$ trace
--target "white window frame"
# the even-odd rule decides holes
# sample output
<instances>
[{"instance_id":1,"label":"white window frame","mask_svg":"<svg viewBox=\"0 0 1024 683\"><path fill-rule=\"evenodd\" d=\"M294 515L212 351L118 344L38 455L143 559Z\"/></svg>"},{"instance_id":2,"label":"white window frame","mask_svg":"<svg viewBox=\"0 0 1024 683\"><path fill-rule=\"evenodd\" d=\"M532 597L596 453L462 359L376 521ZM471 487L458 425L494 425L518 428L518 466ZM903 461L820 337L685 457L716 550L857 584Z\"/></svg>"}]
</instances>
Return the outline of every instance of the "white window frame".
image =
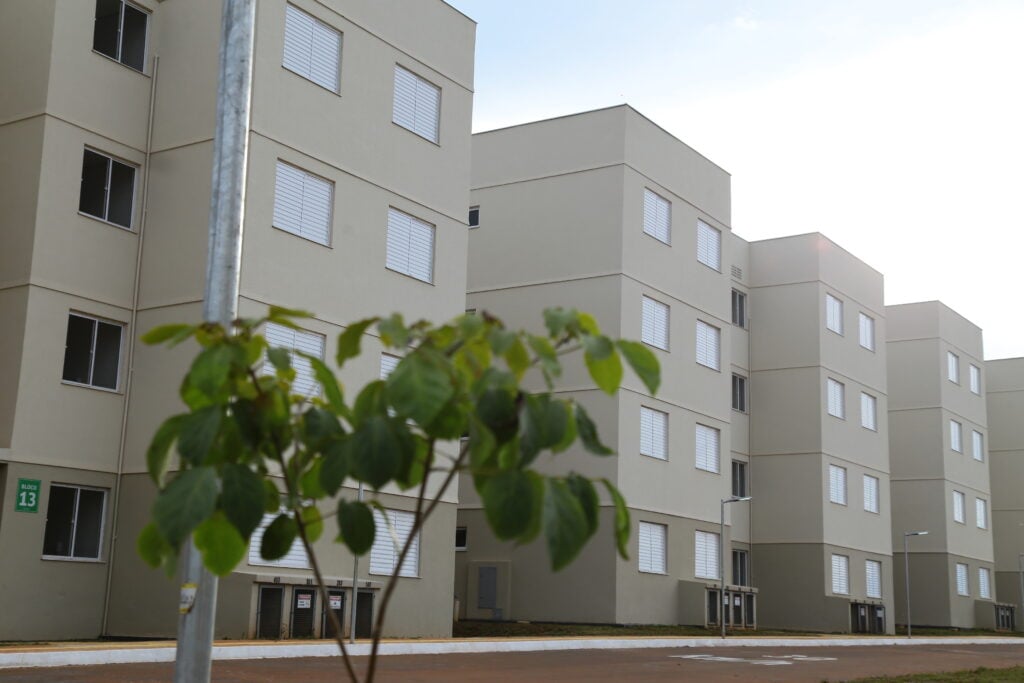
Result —
<instances>
[{"instance_id":1,"label":"white window frame","mask_svg":"<svg viewBox=\"0 0 1024 683\"><path fill-rule=\"evenodd\" d=\"M849 595L850 591L849 574L849 557L845 555L835 553L831 555L831 565L832 593L840 595Z\"/></svg>"},{"instance_id":2,"label":"white window frame","mask_svg":"<svg viewBox=\"0 0 1024 683\"><path fill-rule=\"evenodd\" d=\"M637 539L638 537L638 572L667 575L667 526L663 524L639 521Z\"/></svg>"},{"instance_id":3,"label":"white window frame","mask_svg":"<svg viewBox=\"0 0 1024 683\"><path fill-rule=\"evenodd\" d=\"M977 395L981 395L981 368L973 364L969 364L969 381L970 391Z\"/></svg>"},{"instance_id":4,"label":"white window frame","mask_svg":"<svg viewBox=\"0 0 1024 683\"><path fill-rule=\"evenodd\" d=\"M861 426L872 431L877 431L877 398L865 392L861 392Z\"/></svg>"},{"instance_id":5,"label":"white window frame","mask_svg":"<svg viewBox=\"0 0 1024 683\"><path fill-rule=\"evenodd\" d=\"M701 320L697 320L695 334L696 362L700 365L716 371L720 370L721 346L721 333L720 329Z\"/></svg>"},{"instance_id":6,"label":"white window frame","mask_svg":"<svg viewBox=\"0 0 1024 683\"><path fill-rule=\"evenodd\" d=\"M639 451L641 455L661 460L667 460L668 452L668 442L669 414L646 406L640 406L640 436Z\"/></svg>"},{"instance_id":7,"label":"white window frame","mask_svg":"<svg viewBox=\"0 0 1024 683\"><path fill-rule=\"evenodd\" d=\"M296 374L292 384L293 392L311 398L320 396L321 389L309 360L296 352L301 351L324 360L324 350L326 346L326 339L324 335L306 330L298 330L269 321L265 324L264 335L270 348L283 348L288 351L292 366ZM273 375L276 369L266 357L260 374Z\"/></svg>"},{"instance_id":8,"label":"white window frame","mask_svg":"<svg viewBox=\"0 0 1024 683\"><path fill-rule=\"evenodd\" d=\"M642 298L641 323L641 342L663 350L669 350L670 334L670 307L666 304L643 294Z\"/></svg>"},{"instance_id":9,"label":"white window frame","mask_svg":"<svg viewBox=\"0 0 1024 683\"><path fill-rule=\"evenodd\" d=\"M970 597L969 578L969 566L965 563L956 563L956 579L957 595Z\"/></svg>"},{"instance_id":10,"label":"white window frame","mask_svg":"<svg viewBox=\"0 0 1024 683\"><path fill-rule=\"evenodd\" d=\"M721 569L719 565L721 540L718 533L695 530L694 551L695 560L694 569L694 576L698 579L709 579L716 580L721 578Z\"/></svg>"},{"instance_id":11,"label":"white window frame","mask_svg":"<svg viewBox=\"0 0 1024 683\"><path fill-rule=\"evenodd\" d=\"M379 509L374 508L373 513L376 530L374 541L370 551L369 574L389 576L393 575L403 546L407 540L415 522L415 513L406 511L386 508L386 516ZM417 531L415 538L402 566L398 572L399 577L419 578L421 532Z\"/></svg>"},{"instance_id":12,"label":"white window frame","mask_svg":"<svg viewBox=\"0 0 1024 683\"><path fill-rule=\"evenodd\" d=\"M434 262L436 255L436 226L394 207L389 207L386 234L386 268L390 270L429 284L433 284ZM422 251L422 243L429 243L429 258L425 261L415 258L415 251ZM420 248L414 251L414 243Z\"/></svg>"},{"instance_id":13,"label":"white window frame","mask_svg":"<svg viewBox=\"0 0 1024 683\"><path fill-rule=\"evenodd\" d=\"M667 245L671 245L672 205L671 201L649 188L645 188L643 198L643 233Z\"/></svg>"},{"instance_id":14,"label":"white window frame","mask_svg":"<svg viewBox=\"0 0 1024 683\"><path fill-rule=\"evenodd\" d=\"M83 149L83 156L79 190L80 194L78 214L129 231L134 231L136 197L138 190L138 179L140 172L140 166L86 145ZM103 215L98 215L81 209L82 191L82 185L84 181L85 155L89 153L105 158L107 163L104 185L104 202ZM132 170L131 204L129 210L128 225L110 220L110 203L112 179L114 164L118 164Z\"/></svg>"},{"instance_id":15,"label":"white window frame","mask_svg":"<svg viewBox=\"0 0 1024 683\"><path fill-rule=\"evenodd\" d=\"M393 123L435 144L439 144L442 103L442 88L412 71L395 63L394 76ZM411 96L411 100L401 99L407 96ZM432 117L429 109L434 109ZM433 104L428 100L435 98Z\"/></svg>"},{"instance_id":16,"label":"white window frame","mask_svg":"<svg viewBox=\"0 0 1024 683\"><path fill-rule=\"evenodd\" d=\"M991 584L991 574L989 569L985 567L978 567L979 598L986 599L992 599Z\"/></svg>"},{"instance_id":17,"label":"white window frame","mask_svg":"<svg viewBox=\"0 0 1024 683\"><path fill-rule=\"evenodd\" d=\"M747 388L747 377L736 373L732 373L732 409L738 412L747 413L749 398Z\"/></svg>"},{"instance_id":18,"label":"white window frame","mask_svg":"<svg viewBox=\"0 0 1024 683\"><path fill-rule=\"evenodd\" d=\"M67 555L41 554L42 559L53 560L87 562L102 562L104 555L104 540L106 529L107 508L108 500L108 490L103 488L55 482L51 482L48 493L47 506L54 487L75 490L74 509L71 521L71 532L69 553ZM82 490L101 492L103 496L103 503L100 513L99 533L96 556L75 555L78 538L78 517L80 510L80 495ZM44 540L45 538L45 525L49 520L44 518Z\"/></svg>"},{"instance_id":19,"label":"white window frame","mask_svg":"<svg viewBox=\"0 0 1024 683\"><path fill-rule=\"evenodd\" d=\"M828 414L839 419L845 420L845 384L830 377L827 380L827 410Z\"/></svg>"},{"instance_id":20,"label":"white window frame","mask_svg":"<svg viewBox=\"0 0 1024 683\"><path fill-rule=\"evenodd\" d=\"M882 590L882 562L875 560L867 559L865 562L865 593L866 597L874 599L880 599L883 597Z\"/></svg>"},{"instance_id":21,"label":"white window frame","mask_svg":"<svg viewBox=\"0 0 1024 683\"><path fill-rule=\"evenodd\" d=\"M732 324L742 329L747 329L747 314L746 310L747 294L734 288L731 291L731 320Z\"/></svg>"},{"instance_id":22,"label":"white window frame","mask_svg":"<svg viewBox=\"0 0 1024 683\"><path fill-rule=\"evenodd\" d=\"M972 430L972 456L974 460L981 462L985 461L984 450L984 438L982 433L976 430Z\"/></svg>"},{"instance_id":23,"label":"white window frame","mask_svg":"<svg viewBox=\"0 0 1024 683\"><path fill-rule=\"evenodd\" d=\"M964 493L957 490L953 490L953 518L955 523L966 524L966 497Z\"/></svg>"},{"instance_id":24,"label":"white window frame","mask_svg":"<svg viewBox=\"0 0 1024 683\"><path fill-rule=\"evenodd\" d=\"M845 506L847 505L847 468L829 463L828 469L829 481L828 493L829 491L829 502Z\"/></svg>"},{"instance_id":25,"label":"white window frame","mask_svg":"<svg viewBox=\"0 0 1024 683\"><path fill-rule=\"evenodd\" d=\"M695 465L697 469L713 473L720 474L721 448L721 431L717 428L697 423L695 429Z\"/></svg>"},{"instance_id":26,"label":"white window frame","mask_svg":"<svg viewBox=\"0 0 1024 683\"><path fill-rule=\"evenodd\" d=\"M959 356L951 351L947 351L947 378L949 381L959 385L960 381L959 368Z\"/></svg>"},{"instance_id":27,"label":"white window frame","mask_svg":"<svg viewBox=\"0 0 1024 683\"><path fill-rule=\"evenodd\" d=\"M275 188L272 227L325 246L331 246L333 227L334 182L309 172L295 165L278 159L275 171ZM286 205L298 201L298 206L289 211Z\"/></svg>"},{"instance_id":28,"label":"white window frame","mask_svg":"<svg viewBox=\"0 0 1024 683\"><path fill-rule=\"evenodd\" d=\"M844 311L844 301L827 292L825 298L825 306L826 328L831 331L843 337L844 331L843 319Z\"/></svg>"},{"instance_id":29,"label":"white window frame","mask_svg":"<svg viewBox=\"0 0 1024 683\"><path fill-rule=\"evenodd\" d=\"M721 273L722 247L722 232L699 218L697 224L697 247L696 254L698 262L716 271Z\"/></svg>"},{"instance_id":30,"label":"white window frame","mask_svg":"<svg viewBox=\"0 0 1024 683\"><path fill-rule=\"evenodd\" d=\"M265 513L259 525L250 537L248 553L248 564L252 566L263 566L302 569L310 569L311 565L305 547L300 538L296 537L286 553L280 558L273 560L267 560L262 558L260 550L263 536L268 526L282 513L287 512L283 505L278 512Z\"/></svg>"},{"instance_id":31,"label":"white window frame","mask_svg":"<svg viewBox=\"0 0 1024 683\"><path fill-rule=\"evenodd\" d=\"M116 392L120 391L120 379L125 350L125 324L120 322L102 318L70 310L67 318L76 317L92 321L93 325L90 347L89 373L87 381L81 382L64 378L62 365L62 383L75 386L89 387L98 390ZM120 332L118 346L117 364L115 384L112 388L93 383L95 370L96 348L99 327L100 323L119 328ZM65 347L65 355L67 352L67 347Z\"/></svg>"},{"instance_id":32,"label":"white window frame","mask_svg":"<svg viewBox=\"0 0 1024 683\"><path fill-rule=\"evenodd\" d=\"M282 67L319 86L335 94L340 93L341 61L343 42L343 35L341 31L289 3L286 4L282 53ZM301 54L308 49L308 55Z\"/></svg>"},{"instance_id":33,"label":"white window frame","mask_svg":"<svg viewBox=\"0 0 1024 683\"><path fill-rule=\"evenodd\" d=\"M978 529L987 530L989 525L988 522L988 505L986 500L981 498L976 498L976 508L975 512L976 520L976 526Z\"/></svg>"},{"instance_id":34,"label":"white window frame","mask_svg":"<svg viewBox=\"0 0 1024 683\"><path fill-rule=\"evenodd\" d=\"M859 342L861 347L871 351L875 351L875 319L861 311L859 314Z\"/></svg>"},{"instance_id":35,"label":"white window frame","mask_svg":"<svg viewBox=\"0 0 1024 683\"><path fill-rule=\"evenodd\" d=\"M880 505L880 482L879 478L874 476L865 474L863 477L863 498L864 496L863 506L865 511L873 513L879 513Z\"/></svg>"},{"instance_id":36,"label":"white window frame","mask_svg":"<svg viewBox=\"0 0 1024 683\"><path fill-rule=\"evenodd\" d=\"M952 450L959 453L963 453L963 427L961 422L951 419L950 420L950 442Z\"/></svg>"},{"instance_id":37,"label":"white window frame","mask_svg":"<svg viewBox=\"0 0 1024 683\"><path fill-rule=\"evenodd\" d=\"M469 207L467 219L469 229L475 229L480 227L480 205L473 205Z\"/></svg>"}]
</instances>

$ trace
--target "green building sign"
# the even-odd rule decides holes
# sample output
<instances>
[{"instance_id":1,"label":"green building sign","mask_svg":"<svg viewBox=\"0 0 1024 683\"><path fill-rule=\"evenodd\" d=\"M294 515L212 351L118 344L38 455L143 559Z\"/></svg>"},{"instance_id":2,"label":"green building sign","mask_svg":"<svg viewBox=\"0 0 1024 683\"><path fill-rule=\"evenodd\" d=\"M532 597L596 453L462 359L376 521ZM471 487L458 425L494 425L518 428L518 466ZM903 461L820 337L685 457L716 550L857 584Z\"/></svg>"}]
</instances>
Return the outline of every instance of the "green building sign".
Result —
<instances>
[{"instance_id":1,"label":"green building sign","mask_svg":"<svg viewBox=\"0 0 1024 683\"><path fill-rule=\"evenodd\" d=\"M39 504L39 496L41 488L41 480L19 478L15 503L15 511L37 513Z\"/></svg>"}]
</instances>

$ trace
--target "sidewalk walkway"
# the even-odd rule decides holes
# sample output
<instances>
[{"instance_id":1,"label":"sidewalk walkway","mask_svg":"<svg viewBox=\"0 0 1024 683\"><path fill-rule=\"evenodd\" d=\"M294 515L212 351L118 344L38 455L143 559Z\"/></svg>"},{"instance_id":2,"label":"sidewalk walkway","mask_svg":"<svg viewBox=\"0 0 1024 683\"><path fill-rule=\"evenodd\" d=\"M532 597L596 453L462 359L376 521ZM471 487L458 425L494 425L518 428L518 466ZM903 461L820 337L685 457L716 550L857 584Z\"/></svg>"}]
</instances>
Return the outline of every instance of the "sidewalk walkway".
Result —
<instances>
[{"instance_id":1,"label":"sidewalk walkway","mask_svg":"<svg viewBox=\"0 0 1024 683\"><path fill-rule=\"evenodd\" d=\"M957 645L1024 645L1024 637L922 637L910 639L903 637L763 637L702 638L637 636L613 638L556 638L550 639L514 638L495 640L461 639L431 640L389 640L381 643L381 655L410 655L545 651L668 648L767 647L801 648L806 647ZM175 644L172 640L130 643L64 643L0 647L0 669L26 667L171 662L175 657ZM214 644L213 660L244 660L248 659L328 657L338 655L337 645L332 641L222 641ZM367 640L348 646L350 654L361 657L370 653L370 644Z\"/></svg>"}]
</instances>

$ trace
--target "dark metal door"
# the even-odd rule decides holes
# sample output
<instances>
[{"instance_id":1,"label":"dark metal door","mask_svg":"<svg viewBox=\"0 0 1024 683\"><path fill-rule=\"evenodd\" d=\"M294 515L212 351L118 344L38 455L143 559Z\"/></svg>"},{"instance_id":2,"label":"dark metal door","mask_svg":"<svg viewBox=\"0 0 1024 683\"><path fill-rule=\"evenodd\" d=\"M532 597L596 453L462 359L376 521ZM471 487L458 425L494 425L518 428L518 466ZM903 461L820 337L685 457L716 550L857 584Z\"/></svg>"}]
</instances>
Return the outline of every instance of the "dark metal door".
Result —
<instances>
[{"instance_id":1,"label":"dark metal door","mask_svg":"<svg viewBox=\"0 0 1024 683\"><path fill-rule=\"evenodd\" d=\"M329 604L327 608L323 610L322 617L322 624L321 633L323 638L335 638L337 634L335 630L332 622L328 615L328 610L334 611L339 624L344 624L345 604L345 594L341 591L329 591Z\"/></svg>"},{"instance_id":2,"label":"dark metal door","mask_svg":"<svg viewBox=\"0 0 1024 683\"><path fill-rule=\"evenodd\" d=\"M370 591L359 591L356 609L356 616L355 633L357 638L370 638L372 634L373 608L373 603L374 593Z\"/></svg>"},{"instance_id":3,"label":"dark metal door","mask_svg":"<svg viewBox=\"0 0 1024 683\"><path fill-rule=\"evenodd\" d=\"M293 592L291 623L291 638L313 638L314 609L316 593L315 588L308 587L294 587Z\"/></svg>"},{"instance_id":4,"label":"dark metal door","mask_svg":"<svg viewBox=\"0 0 1024 683\"><path fill-rule=\"evenodd\" d=\"M264 639L279 639L281 635L281 624L283 597L283 586L260 586L257 613L257 638Z\"/></svg>"}]
</instances>

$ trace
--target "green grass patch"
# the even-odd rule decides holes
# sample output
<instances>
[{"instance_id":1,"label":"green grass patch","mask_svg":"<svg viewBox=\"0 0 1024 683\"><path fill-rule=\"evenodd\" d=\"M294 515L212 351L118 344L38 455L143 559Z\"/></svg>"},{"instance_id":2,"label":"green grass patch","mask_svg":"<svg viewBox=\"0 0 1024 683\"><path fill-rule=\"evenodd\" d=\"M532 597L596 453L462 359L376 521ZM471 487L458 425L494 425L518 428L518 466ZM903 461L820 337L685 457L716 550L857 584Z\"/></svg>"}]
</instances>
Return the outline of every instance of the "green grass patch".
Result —
<instances>
[{"instance_id":1,"label":"green grass patch","mask_svg":"<svg viewBox=\"0 0 1024 683\"><path fill-rule=\"evenodd\" d=\"M983 667L971 670L943 673L930 673L906 675L891 677L875 677L856 679L847 683L1019 683L1024 680L1024 667L1019 666L1005 669L992 669Z\"/></svg>"}]
</instances>

